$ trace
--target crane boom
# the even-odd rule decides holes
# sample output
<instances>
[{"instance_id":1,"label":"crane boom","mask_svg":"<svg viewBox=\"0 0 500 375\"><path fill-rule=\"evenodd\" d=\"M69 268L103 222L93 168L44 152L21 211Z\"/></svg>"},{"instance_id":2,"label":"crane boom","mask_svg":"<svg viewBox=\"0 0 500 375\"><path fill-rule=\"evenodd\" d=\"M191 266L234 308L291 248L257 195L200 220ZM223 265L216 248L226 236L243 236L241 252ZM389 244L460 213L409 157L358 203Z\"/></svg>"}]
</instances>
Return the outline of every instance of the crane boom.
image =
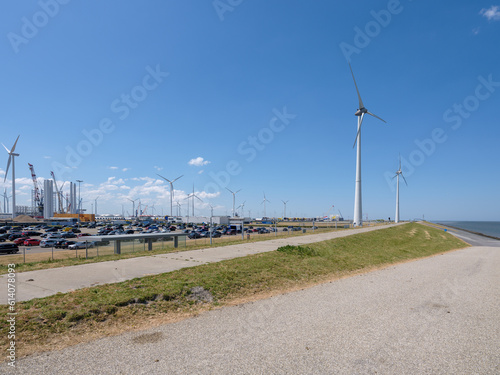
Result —
<instances>
[{"instance_id":1,"label":"crane boom","mask_svg":"<svg viewBox=\"0 0 500 375\"><path fill-rule=\"evenodd\" d=\"M35 202L39 202L40 201L40 197L38 185L36 176L35 172L34 167L32 164L28 163L32 178L34 186L35 194Z\"/></svg>"},{"instance_id":2,"label":"crane boom","mask_svg":"<svg viewBox=\"0 0 500 375\"><path fill-rule=\"evenodd\" d=\"M39 186L38 185L36 174L34 168L33 164L28 163L32 178L34 187L34 200L35 206L37 209L39 213L43 212L43 204Z\"/></svg>"},{"instance_id":3,"label":"crane boom","mask_svg":"<svg viewBox=\"0 0 500 375\"><path fill-rule=\"evenodd\" d=\"M63 213L64 211L63 207L62 194L59 189L57 185L57 183L54 172L52 170L51 172L51 176L52 176L56 191L57 197L58 197L59 213Z\"/></svg>"}]
</instances>

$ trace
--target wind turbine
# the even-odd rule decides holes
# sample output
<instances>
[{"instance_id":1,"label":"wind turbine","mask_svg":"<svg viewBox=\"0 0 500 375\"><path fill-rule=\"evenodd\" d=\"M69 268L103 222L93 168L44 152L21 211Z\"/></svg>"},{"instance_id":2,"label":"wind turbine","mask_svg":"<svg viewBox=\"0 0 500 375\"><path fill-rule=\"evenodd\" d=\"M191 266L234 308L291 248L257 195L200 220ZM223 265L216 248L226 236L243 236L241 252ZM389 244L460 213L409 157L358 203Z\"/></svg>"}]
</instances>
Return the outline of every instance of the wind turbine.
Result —
<instances>
[{"instance_id":1,"label":"wind turbine","mask_svg":"<svg viewBox=\"0 0 500 375\"><path fill-rule=\"evenodd\" d=\"M399 156L399 168L397 172L396 170L396 175L392 178L397 178L397 183L396 204L396 208L395 223L398 223L400 219L399 210L399 176L403 177L403 179L406 185L407 185L406 179L405 178L402 172L401 167L401 159Z\"/></svg>"},{"instance_id":2,"label":"wind turbine","mask_svg":"<svg viewBox=\"0 0 500 375\"><path fill-rule=\"evenodd\" d=\"M95 212L94 214L96 218L97 216L98 211L97 209L98 205L97 207L97 200L98 200L100 196L97 197L93 200L95 201L94 208Z\"/></svg>"},{"instance_id":3,"label":"wind turbine","mask_svg":"<svg viewBox=\"0 0 500 375\"><path fill-rule=\"evenodd\" d=\"M359 106L355 114L358 118L358 124L357 133L353 147L357 144L356 171L355 190L355 194L354 213L353 222L354 226L362 226L362 204L361 181L361 127L363 119L365 114L368 114L384 122L385 123L386 121L370 112L365 108L360 95L354 76L350 62L349 65L358 96Z\"/></svg>"},{"instance_id":4,"label":"wind turbine","mask_svg":"<svg viewBox=\"0 0 500 375\"><path fill-rule=\"evenodd\" d=\"M192 215L194 218L194 205L195 201L194 198L197 198L200 202L204 202L195 194L194 189L194 184L193 187L193 192L184 199L186 199L193 198L192 207ZM189 199L188 201L188 212L189 210Z\"/></svg>"},{"instance_id":5,"label":"wind turbine","mask_svg":"<svg viewBox=\"0 0 500 375\"><path fill-rule=\"evenodd\" d=\"M138 198L134 200L127 198L125 198L133 203L133 208L132 217L136 217L135 208L135 201L136 201L140 198Z\"/></svg>"},{"instance_id":6,"label":"wind turbine","mask_svg":"<svg viewBox=\"0 0 500 375\"><path fill-rule=\"evenodd\" d=\"M283 219L286 218L286 204L290 201L286 200L288 201L283 201L282 199L282 201L284 205L284 212Z\"/></svg>"},{"instance_id":7,"label":"wind turbine","mask_svg":"<svg viewBox=\"0 0 500 375\"><path fill-rule=\"evenodd\" d=\"M242 210L242 215L240 216L244 217L244 208L246 201L245 201L241 204L240 205L236 210L238 210L240 207Z\"/></svg>"},{"instance_id":8,"label":"wind turbine","mask_svg":"<svg viewBox=\"0 0 500 375\"><path fill-rule=\"evenodd\" d=\"M11 161L12 161L12 218L13 220L16 216L15 203L15 160L14 160L16 156L20 155L14 152L19 138L19 134L11 150L7 149L7 147L2 143L3 146L8 153L9 155L8 161L5 173L4 182L5 182L8 172Z\"/></svg>"},{"instance_id":9,"label":"wind turbine","mask_svg":"<svg viewBox=\"0 0 500 375\"><path fill-rule=\"evenodd\" d=\"M232 216L235 217L235 195L242 190L240 189L235 192L232 191L226 187L226 188L233 196L233 201L232 212Z\"/></svg>"},{"instance_id":10,"label":"wind turbine","mask_svg":"<svg viewBox=\"0 0 500 375\"><path fill-rule=\"evenodd\" d=\"M174 193L173 183L182 177L184 176L182 175L171 181L168 179L158 174L157 175L165 180L169 183L170 187L170 216L173 216L173 205L172 201Z\"/></svg>"},{"instance_id":11,"label":"wind turbine","mask_svg":"<svg viewBox=\"0 0 500 375\"><path fill-rule=\"evenodd\" d=\"M269 202L270 204L270 201L266 199L265 192L263 192L263 197L264 195L263 202L262 200L261 204L264 204L264 213L263 218L266 217L266 202Z\"/></svg>"},{"instance_id":12,"label":"wind turbine","mask_svg":"<svg viewBox=\"0 0 500 375\"><path fill-rule=\"evenodd\" d=\"M6 213L8 212L9 202L9 198L11 198L11 196L8 196L5 187L4 191L3 195L2 195L4 199L4 213Z\"/></svg>"}]
</instances>

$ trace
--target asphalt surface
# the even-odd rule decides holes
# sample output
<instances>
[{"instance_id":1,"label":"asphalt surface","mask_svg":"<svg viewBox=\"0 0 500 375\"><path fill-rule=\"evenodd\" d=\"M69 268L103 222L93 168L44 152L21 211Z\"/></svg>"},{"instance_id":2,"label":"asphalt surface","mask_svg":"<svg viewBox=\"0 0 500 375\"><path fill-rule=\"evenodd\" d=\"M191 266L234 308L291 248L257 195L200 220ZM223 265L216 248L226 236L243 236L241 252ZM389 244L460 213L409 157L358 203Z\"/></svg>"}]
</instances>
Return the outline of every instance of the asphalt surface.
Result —
<instances>
[{"instance_id":1,"label":"asphalt surface","mask_svg":"<svg viewBox=\"0 0 500 375\"><path fill-rule=\"evenodd\" d=\"M24 272L16 274L16 301L23 301L50 296L59 292L63 293L87 287L130 280L134 278L174 271L182 268L191 267L203 264L275 250L281 246L288 245L298 245L322 241L385 228L400 224L392 224L388 225L351 229L346 230L271 240L195 250L119 260L35 271ZM0 290L7 290L8 275L1 275L0 280ZM0 293L0 304L6 304L8 300L8 293Z\"/></svg>"},{"instance_id":2,"label":"asphalt surface","mask_svg":"<svg viewBox=\"0 0 500 375\"><path fill-rule=\"evenodd\" d=\"M467 231L456 228L446 227L448 232L456 237L461 239L465 242L473 246L481 246L500 247L500 240L496 239L490 237L477 234ZM434 225L430 223L426 223L426 225L434 227L441 230L445 226L441 225Z\"/></svg>"},{"instance_id":3,"label":"asphalt surface","mask_svg":"<svg viewBox=\"0 0 500 375\"><path fill-rule=\"evenodd\" d=\"M260 301L212 311L191 319L140 332L129 333L19 360L17 364L17 374L304 374L500 374L500 326L499 291L500 248L496 247L471 247L442 255L402 264ZM0 373L12 373L2 363Z\"/></svg>"}]
</instances>

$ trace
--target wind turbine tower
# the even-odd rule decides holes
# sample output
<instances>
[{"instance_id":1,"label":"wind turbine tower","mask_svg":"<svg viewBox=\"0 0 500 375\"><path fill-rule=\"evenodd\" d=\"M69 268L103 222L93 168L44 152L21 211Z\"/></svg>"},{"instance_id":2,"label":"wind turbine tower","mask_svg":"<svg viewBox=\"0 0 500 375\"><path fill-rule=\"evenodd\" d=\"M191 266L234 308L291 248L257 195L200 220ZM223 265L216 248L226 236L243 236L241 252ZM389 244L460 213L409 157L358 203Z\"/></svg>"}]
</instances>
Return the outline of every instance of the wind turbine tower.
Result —
<instances>
[{"instance_id":1,"label":"wind turbine tower","mask_svg":"<svg viewBox=\"0 0 500 375\"><path fill-rule=\"evenodd\" d=\"M165 180L169 183L170 187L170 216L173 216L173 198L174 192L173 183L182 177L184 176L182 175L171 181L168 179L158 174L157 175Z\"/></svg>"},{"instance_id":2,"label":"wind turbine tower","mask_svg":"<svg viewBox=\"0 0 500 375\"><path fill-rule=\"evenodd\" d=\"M240 189L235 192L232 191L226 187L226 188L233 196L232 214L232 217L235 217L235 195L242 190Z\"/></svg>"},{"instance_id":3,"label":"wind turbine tower","mask_svg":"<svg viewBox=\"0 0 500 375\"><path fill-rule=\"evenodd\" d=\"M399 223L400 219L399 204L399 176L403 177L403 179L406 185L407 185L406 179L405 178L402 172L401 167L401 159L399 156L399 168L397 172L396 170L396 175L392 178L397 178L396 200L396 208L395 219L395 223Z\"/></svg>"},{"instance_id":4,"label":"wind turbine tower","mask_svg":"<svg viewBox=\"0 0 500 375\"><path fill-rule=\"evenodd\" d=\"M266 217L266 202L269 202L270 204L270 201L266 199L265 192L263 192L263 201L260 203L264 205L264 213L263 217Z\"/></svg>"},{"instance_id":5,"label":"wind turbine tower","mask_svg":"<svg viewBox=\"0 0 500 375\"><path fill-rule=\"evenodd\" d=\"M5 182L8 172L11 161L12 161L12 218L13 220L16 216L16 212L15 191L15 157L19 156L20 155L14 152L19 138L19 134L11 150L7 149L7 147L6 146L2 144L6 151L8 152L9 156L7 165L5 173L4 182Z\"/></svg>"},{"instance_id":6,"label":"wind turbine tower","mask_svg":"<svg viewBox=\"0 0 500 375\"><path fill-rule=\"evenodd\" d=\"M282 199L282 201L284 205L284 211L283 218L286 218L286 206L289 201L283 201Z\"/></svg>"},{"instance_id":7,"label":"wind turbine tower","mask_svg":"<svg viewBox=\"0 0 500 375\"><path fill-rule=\"evenodd\" d=\"M384 122L385 123L386 121L370 112L365 108L360 95L354 76L350 62L349 65L353 79L356 89L358 98L359 106L355 114L358 118L357 135L353 147L357 144L356 170L355 189L355 194L354 213L353 222L354 226L362 226L362 204L361 181L361 127L363 120L365 114L368 114Z\"/></svg>"}]
</instances>

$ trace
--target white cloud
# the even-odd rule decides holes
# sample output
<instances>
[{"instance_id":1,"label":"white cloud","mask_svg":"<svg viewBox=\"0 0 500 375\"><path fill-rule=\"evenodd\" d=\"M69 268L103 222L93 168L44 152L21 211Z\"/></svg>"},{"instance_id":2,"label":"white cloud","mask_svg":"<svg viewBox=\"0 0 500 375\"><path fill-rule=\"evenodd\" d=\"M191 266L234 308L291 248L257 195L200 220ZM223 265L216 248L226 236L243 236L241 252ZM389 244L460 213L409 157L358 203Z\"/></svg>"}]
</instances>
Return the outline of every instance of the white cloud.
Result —
<instances>
[{"instance_id":1,"label":"white cloud","mask_svg":"<svg viewBox=\"0 0 500 375\"><path fill-rule=\"evenodd\" d=\"M201 174L205 171L203 170L201 170L197 173L200 174Z\"/></svg>"},{"instance_id":2,"label":"white cloud","mask_svg":"<svg viewBox=\"0 0 500 375\"><path fill-rule=\"evenodd\" d=\"M487 18L490 22L491 20L495 21L500 20L500 7L498 6L492 6L488 9L484 8L480 11L480 14Z\"/></svg>"},{"instance_id":3,"label":"white cloud","mask_svg":"<svg viewBox=\"0 0 500 375\"><path fill-rule=\"evenodd\" d=\"M476 29L475 27L472 31L472 32L474 35L478 35L480 31L480 29L478 26Z\"/></svg>"},{"instance_id":4,"label":"white cloud","mask_svg":"<svg viewBox=\"0 0 500 375\"><path fill-rule=\"evenodd\" d=\"M154 167L157 171L161 171L163 168L158 166L154 166Z\"/></svg>"},{"instance_id":5,"label":"white cloud","mask_svg":"<svg viewBox=\"0 0 500 375\"><path fill-rule=\"evenodd\" d=\"M111 166L107 168L109 168L109 169L113 170L117 170L119 168L115 166Z\"/></svg>"},{"instance_id":6,"label":"white cloud","mask_svg":"<svg viewBox=\"0 0 500 375\"><path fill-rule=\"evenodd\" d=\"M190 165L194 166L198 166L198 167L206 165L210 163L211 162L203 159L205 158L199 157L192 159L187 163Z\"/></svg>"},{"instance_id":7,"label":"white cloud","mask_svg":"<svg viewBox=\"0 0 500 375\"><path fill-rule=\"evenodd\" d=\"M123 168L122 171L125 172L129 170L129 168Z\"/></svg>"},{"instance_id":8,"label":"white cloud","mask_svg":"<svg viewBox=\"0 0 500 375\"><path fill-rule=\"evenodd\" d=\"M44 156L45 159L50 159L53 157L49 156Z\"/></svg>"}]
</instances>

